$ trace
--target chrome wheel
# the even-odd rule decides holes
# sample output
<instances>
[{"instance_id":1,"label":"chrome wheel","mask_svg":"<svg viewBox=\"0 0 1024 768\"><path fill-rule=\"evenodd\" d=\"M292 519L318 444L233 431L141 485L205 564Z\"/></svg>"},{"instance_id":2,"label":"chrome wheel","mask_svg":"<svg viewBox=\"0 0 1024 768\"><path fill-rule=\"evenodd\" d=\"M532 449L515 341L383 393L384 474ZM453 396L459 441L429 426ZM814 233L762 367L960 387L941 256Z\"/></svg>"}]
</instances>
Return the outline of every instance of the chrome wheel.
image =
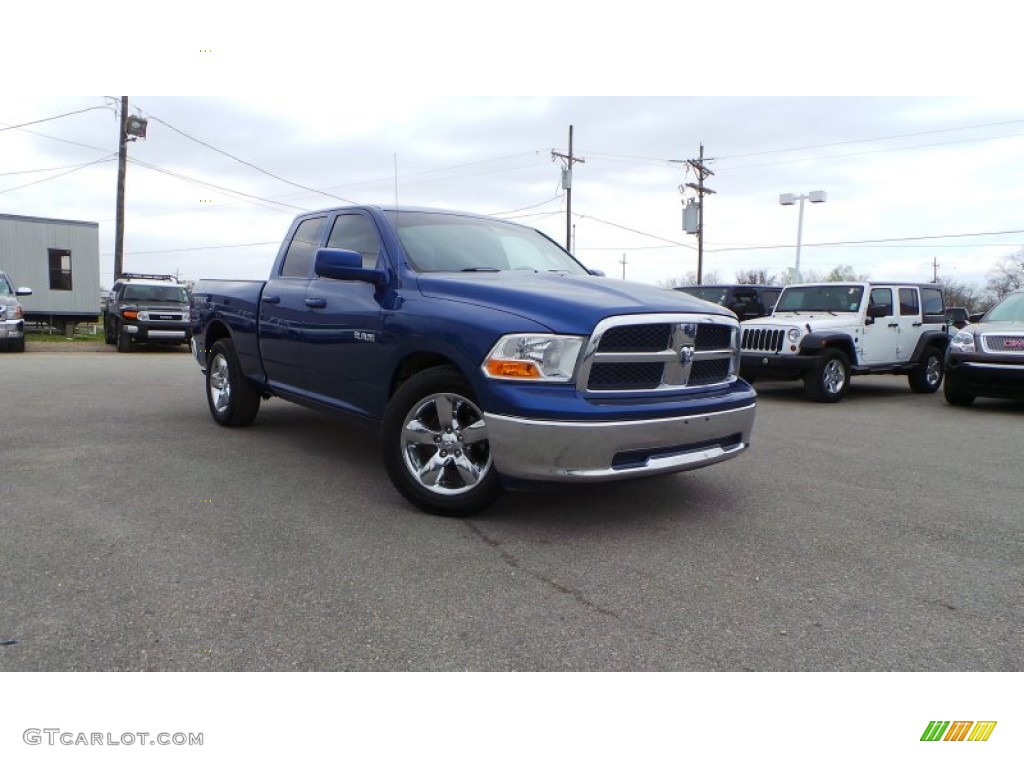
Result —
<instances>
[{"instance_id":1,"label":"chrome wheel","mask_svg":"<svg viewBox=\"0 0 1024 768\"><path fill-rule=\"evenodd\" d=\"M941 380L943 363L942 359L934 355L929 357L925 372L925 380L929 387L934 390L937 389Z\"/></svg>"},{"instance_id":2,"label":"chrome wheel","mask_svg":"<svg viewBox=\"0 0 1024 768\"><path fill-rule=\"evenodd\" d=\"M845 369L841 362L837 359L831 359L824 367L822 373L822 382L824 390L832 395L838 395L842 390L845 383Z\"/></svg>"},{"instance_id":3,"label":"chrome wheel","mask_svg":"<svg viewBox=\"0 0 1024 768\"><path fill-rule=\"evenodd\" d=\"M405 466L412 477L423 489L435 494L451 496L467 493L480 485L491 471L492 465L486 426L481 411L467 398L458 394L446 392L429 395L417 402L407 413L401 435L401 450Z\"/></svg>"},{"instance_id":4,"label":"chrome wheel","mask_svg":"<svg viewBox=\"0 0 1024 768\"><path fill-rule=\"evenodd\" d=\"M222 414L226 412L230 405L231 393L230 374L228 362L223 354L216 354L210 365L209 382L210 400L216 413Z\"/></svg>"}]
</instances>

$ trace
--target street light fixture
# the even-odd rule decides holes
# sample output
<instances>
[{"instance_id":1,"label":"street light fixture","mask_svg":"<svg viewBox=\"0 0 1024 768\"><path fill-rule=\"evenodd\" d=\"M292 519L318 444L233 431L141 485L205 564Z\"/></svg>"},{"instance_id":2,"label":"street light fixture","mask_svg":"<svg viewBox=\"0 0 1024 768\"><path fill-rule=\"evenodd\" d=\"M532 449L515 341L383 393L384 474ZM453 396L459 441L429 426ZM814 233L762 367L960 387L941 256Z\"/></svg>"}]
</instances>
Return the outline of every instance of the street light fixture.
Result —
<instances>
[{"instance_id":1,"label":"street light fixture","mask_svg":"<svg viewBox=\"0 0 1024 768\"><path fill-rule=\"evenodd\" d=\"M794 275L794 282L801 281L800 266L800 258L802 235L802 225L804 206L804 201L809 200L813 203L825 203L827 198L826 192L822 190L816 191L812 191L807 194L795 195L791 193L780 194L779 201L781 205L792 205L799 201L798 234L797 233L796 253Z\"/></svg>"}]
</instances>

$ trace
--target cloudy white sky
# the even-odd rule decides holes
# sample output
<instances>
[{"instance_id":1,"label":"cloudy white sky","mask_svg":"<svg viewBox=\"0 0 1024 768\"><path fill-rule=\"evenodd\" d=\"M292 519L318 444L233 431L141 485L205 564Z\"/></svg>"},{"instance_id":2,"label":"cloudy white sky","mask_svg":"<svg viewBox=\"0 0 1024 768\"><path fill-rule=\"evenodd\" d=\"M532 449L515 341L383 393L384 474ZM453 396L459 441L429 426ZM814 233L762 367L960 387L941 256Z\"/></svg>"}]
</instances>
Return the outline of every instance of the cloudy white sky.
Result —
<instances>
[{"instance_id":1,"label":"cloudy white sky","mask_svg":"<svg viewBox=\"0 0 1024 768\"><path fill-rule=\"evenodd\" d=\"M697 270L697 238L681 231L682 185L696 180L681 161L698 156L702 142L714 194L705 199L705 270L729 282L738 270L761 268L778 275L794 265L798 208L779 206L779 194L826 190L828 203L805 206L801 267L822 273L841 263L877 278L921 280L941 276L981 285L994 262L1024 247L1024 207L1018 181L1024 174L1024 95L976 78L965 49L935 45L915 55L911 46L884 53L898 33L871 20L872 2L846 15L796 2L790 21L757 5L738 4L747 23L737 26L727 13L701 14L702 30L717 29L721 40L696 46L697 28L642 1L623 17L645 35L620 34L615 13L593 18L593 6L573 4L561 15L529 1L514 16L486 19L474 4L454 2L431 6L465 11L444 17L408 10L411 22L396 28L383 11L353 26L331 18L291 31L281 20L241 30L228 10L194 28L187 11L166 20L168 35L139 37L132 23L122 33L123 47L106 47L67 28L63 41L77 67L42 72L40 84L2 101L0 120L0 213L99 221L102 283L112 280L116 178L117 124L112 96L130 92L131 112L149 118L148 137L129 145L124 268L134 271L177 272L184 278L264 278L290 220L299 212L354 202L430 206L495 214L537 227L563 243L566 235L566 200L552 151L567 152L569 125L574 126L573 197L574 252L585 264L620 278L638 281L656 284ZM938 41L962 24L933 2L929 29ZM322 42L333 29L388 29L387 35L340 35L334 48ZM584 8L593 27L559 32ZM19 128L9 127L92 107L91 111ZM549 90L586 95L488 95ZM827 21L835 38L814 30ZM53 95L97 90L97 95Z\"/></svg>"}]
</instances>

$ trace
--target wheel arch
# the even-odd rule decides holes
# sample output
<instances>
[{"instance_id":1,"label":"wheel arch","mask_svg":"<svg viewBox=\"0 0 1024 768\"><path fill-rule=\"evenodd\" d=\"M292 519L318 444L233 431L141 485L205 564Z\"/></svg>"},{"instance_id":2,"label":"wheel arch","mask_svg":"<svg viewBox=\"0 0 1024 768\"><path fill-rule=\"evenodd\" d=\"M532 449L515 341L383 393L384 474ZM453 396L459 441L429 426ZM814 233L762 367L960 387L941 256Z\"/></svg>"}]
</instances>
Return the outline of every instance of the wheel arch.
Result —
<instances>
[{"instance_id":1,"label":"wheel arch","mask_svg":"<svg viewBox=\"0 0 1024 768\"><path fill-rule=\"evenodd\" d=\"M829 349L836 349L843 352L852 366L856 366L858 362L856 351L853 341L847 334L832 334L810 333L801 340L801 355L816 356Z\"/></svg>"}]
</instances>

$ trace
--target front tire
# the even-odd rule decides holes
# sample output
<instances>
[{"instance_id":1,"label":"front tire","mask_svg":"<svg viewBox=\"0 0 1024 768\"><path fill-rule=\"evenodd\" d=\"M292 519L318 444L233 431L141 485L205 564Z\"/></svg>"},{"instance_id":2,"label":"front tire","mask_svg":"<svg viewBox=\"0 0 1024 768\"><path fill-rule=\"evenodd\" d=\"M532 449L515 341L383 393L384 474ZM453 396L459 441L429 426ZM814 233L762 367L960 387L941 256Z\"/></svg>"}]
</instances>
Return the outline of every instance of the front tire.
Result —
<instances>
[{"instance_id":1,"label":"front tire","mask_svg":"<svg viewBox=\"0 0 1024 768\"><path fill-rule=\"evenodd\" d=\"M946 376L944 381L943 392L945 399L948 404L955 406L970 406L977 397L957 382L954 376Z\"/></svg>"},{"instance_id":2,"label":"front tire","mask_svg":"<svg viewBox=\"0 0 1024 768\"><path fill-rule=\"evenodd\" d=\"M491 505L502 491L499 475L492 461L483 414L469 385L456 368L442 367L419 372L404 383L388 404L382 428L382 449L385 468L396 489L410 502L425 512L442 516L461 517L471 515Z\"/></svg>"},{"instance_id":3,"label":"front tire","mask_svg":"<svg viewBox=\"0 0 1024 768\"><path fill-rule=\"evenodd\" d=\"M824 403L835 403L842 399L848 387L850 375L850 366L849 359L842 351L835 349L826 349L819 356L813 368L806 373L804 377L805 394L813 400Z\"/></svg>"},{"instance_id":4,"label":"front tire","mask_svg":"<svg viewBox=\"0 0 1024 768\"><path fill-rule=\"evenodd\" d=\"M261 397L257 388L243 376L238 358L232 341L226 338L218 341L212 346L207 365L206 380L207 399L211 414L215 421L222 426L236 427L248 425L256 418L261 402Z\"/></svg>"},{"instance_id":5,"label":"front tire","mask_svg":"<svg viewBox=\"0 0 1024 768\"><path fill-rule=\"evenodd\" d=\"M909 386L914 393L929 394L936 392L941 385L944 377L943 370L943 351L934 346L927 349L919 365L908 376Z\"/></svg>"},{"instance_id":6,"label":"front tire","mask_svg":"<svg viewBox=\"0 0 1024 768\"><path fill-rule=\"evenodd\" d=\"M122 329L119 324L115 324L116 348L118 353L126 353L131 351L132 347L132 343L131 336Z\"/></svg>"},{"instance_id":7,"label":"front tire","mask_svg":"<svg viewBox=\"0 0 1024 768\"><path fill-rule=\"evenodd\" d=\"M25 341L24 337L22 337L8 342L7 351L14 353L21 353L25 352Z\"/></svg>"}]
</instances>

